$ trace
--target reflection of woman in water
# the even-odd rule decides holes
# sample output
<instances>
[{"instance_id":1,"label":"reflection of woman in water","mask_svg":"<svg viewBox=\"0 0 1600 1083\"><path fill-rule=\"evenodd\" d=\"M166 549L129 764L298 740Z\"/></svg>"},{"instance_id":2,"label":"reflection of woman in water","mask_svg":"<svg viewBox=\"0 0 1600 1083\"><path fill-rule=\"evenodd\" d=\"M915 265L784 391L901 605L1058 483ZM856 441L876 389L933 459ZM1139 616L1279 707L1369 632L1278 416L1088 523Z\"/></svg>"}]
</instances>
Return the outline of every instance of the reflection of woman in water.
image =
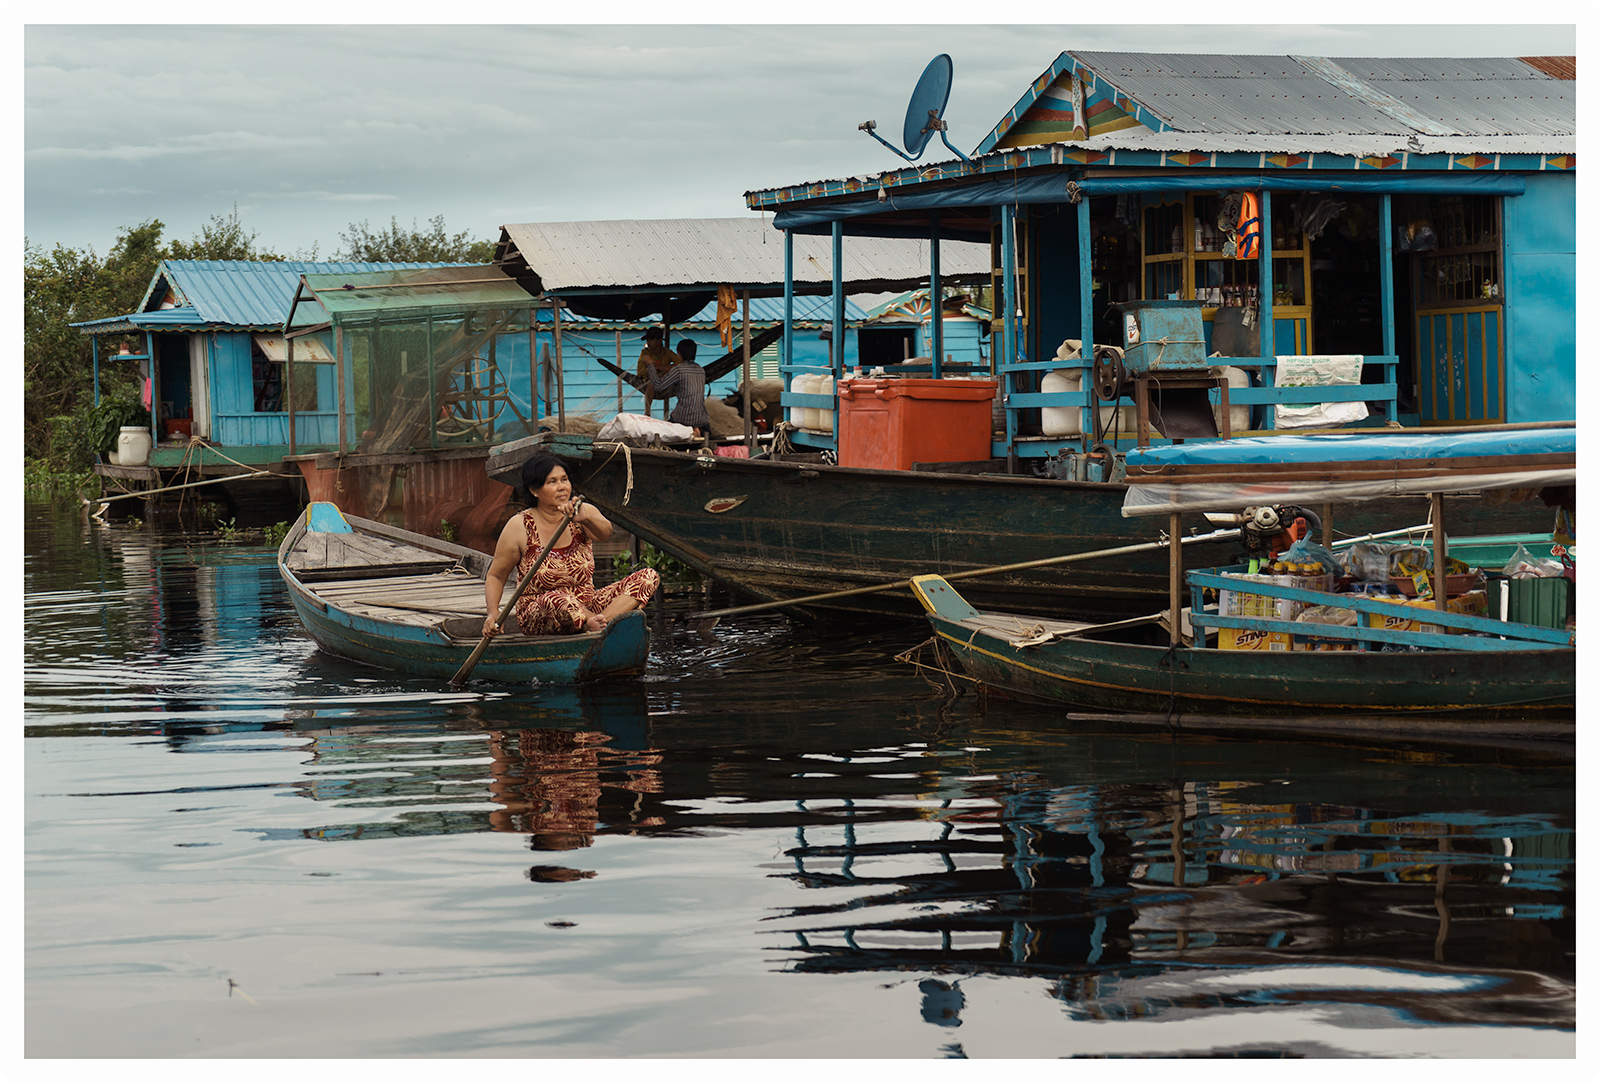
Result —
<instances>
[{"instance_id":1,"label":"reflection of woman in water","mask_svg":"<svg viewBox=\"0 0 1600 1083\"><path fill-rule=\"evenodd\" d=\"M520 632L528 636L602 631L613 619L646 604L659 586L659 574L645 567L598 591L593 584L594 560L591 539L605 541L611 537L612 525L593 504L585 502L565 529L560 524L572 505L572 488L564 467L553 456L537 455L525 462L521 478L535 505L508 521L500 536L485 583L486 617L482 634L489 637L499 632L497 622L506 582L514 569L519 577L526 576L543 547L560 528L554 547L515 607Z\"/></svg>"},{"instance_id":2,"label":"reflection of woman in water","mask_svg":"<svg viewBox=\"0 0 1600 1083\"><path fill-rule=\"evenodd\" d=\"M488 818L493 830L528 834L530 848L537 851L567 851L591 846L597 833L630 831L664 824L662 816L641 813L642 794L659 793L663 788L657 769L661 755L616 751L610 747L611 736L601 732L534 729L490 731L490 797L497 805ZM590 872L535 865L529 878L541 880L569 880L592 876Z\"/></svg>"}]
</instances>

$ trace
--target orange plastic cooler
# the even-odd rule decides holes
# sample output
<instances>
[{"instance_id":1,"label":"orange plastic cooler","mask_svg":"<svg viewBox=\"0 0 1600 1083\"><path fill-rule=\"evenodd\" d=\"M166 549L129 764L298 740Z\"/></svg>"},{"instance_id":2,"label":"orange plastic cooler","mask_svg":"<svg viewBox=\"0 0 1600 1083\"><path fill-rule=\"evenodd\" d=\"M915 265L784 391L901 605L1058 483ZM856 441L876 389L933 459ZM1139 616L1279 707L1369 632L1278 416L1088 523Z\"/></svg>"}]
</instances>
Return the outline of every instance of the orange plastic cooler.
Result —
<instances>
[{"instance_id":1,"label":"orange plastic cooler","mask_svg":"<svg viewBox=\"0 0 1600 1083\"><path fill-rule=\"evenodd\" d=\"M838 464L850 467L909 470L914 463L967 462L991 459L992 402L999 383L994 380L955 380L924 378L881 379L867 378L839 381Z\"/></svg>"}]
</instances>

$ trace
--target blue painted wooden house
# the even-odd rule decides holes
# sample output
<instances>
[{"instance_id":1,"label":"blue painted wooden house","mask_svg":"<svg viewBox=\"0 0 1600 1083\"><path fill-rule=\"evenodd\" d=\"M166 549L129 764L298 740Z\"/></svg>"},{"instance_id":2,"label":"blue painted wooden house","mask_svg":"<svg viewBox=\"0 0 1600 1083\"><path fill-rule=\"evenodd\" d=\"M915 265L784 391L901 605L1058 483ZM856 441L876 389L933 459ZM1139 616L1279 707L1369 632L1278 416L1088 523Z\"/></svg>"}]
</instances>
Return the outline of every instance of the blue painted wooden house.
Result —
<instances>
[{"instance_id":1,"label":"blue painted wooden house","mask_svg":"<svg viewBox=\"0 0 1600 1083\"><path fill-rule=\"evenodd\" d=\"M1041 378L1057 368L1064 339L1126 347L1126 306L1174 303L1198 310L1207 360L1247 371L1251 386L1232 389L1229 403L1252 408L1251 428L1273 428L1297 393L1275 386L1281 358L1332 355L1358 358L1362 386L1319 388L1319 401L1364 401L1372 424L1477 425L1574 419L1576 411L1576 62L1570 57L1423 59L1189 55L1067 51L1034 79L967 158L746 193L746 200L788 234L825 234L848 255L857 238L912 235L981 241L991 245L995 307L993 355L1007 405L1006 431L993 442L996 456L1037 459L1119 433L1096 431L1088 374L1082 390L1045 392ZM1084 436L1061 440L1042 433L1042 409L1081 409ZM1117 396L1129 382L1108 378L1102 388ZM1070 366L1093 368L1088 351Z\"/></svg>"},{"instance_id":2,"label":"blue painted wooden house","mask_svg":"<svg viewBox=\"0 0 1600 1083\"><path fill-rule=\"evenodd\" d=\"M278 462L288 450L288 411L280 372L285 350L282 326L303 273L368 273L377 270L443 265L391 263L167 260L159 264L144 298L133 313L75 325L93 338L97 401L100 365L133 363L146 380L154 403L152 467L174 466L186 455L189 435L200 437L232 459L254 466ZM314 381L301 389L299 444L304 448L331 448L336 444L338 395L326 342L304 344L301 358L323 362L314 371ZM123 354L102 353L102 339L140 344ZM227 460L201 452L201 460L219 465Z\"/></svg>"}]
</instances>

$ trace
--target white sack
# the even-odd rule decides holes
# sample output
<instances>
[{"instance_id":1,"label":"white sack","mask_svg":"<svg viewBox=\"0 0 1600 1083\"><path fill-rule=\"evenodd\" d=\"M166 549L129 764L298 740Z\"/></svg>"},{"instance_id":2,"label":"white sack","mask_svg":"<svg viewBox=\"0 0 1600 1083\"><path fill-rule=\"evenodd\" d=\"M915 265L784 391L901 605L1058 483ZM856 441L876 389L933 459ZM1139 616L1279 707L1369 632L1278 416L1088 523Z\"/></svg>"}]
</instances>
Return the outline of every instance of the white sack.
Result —
<instances>
[{"instance_id":1,"label":"white sack","mask_svg":"<svg viewBox=\"0 0 1600 1083\"><path fill-rule=\"evenodd\" d=\"M1317 387L1360 385L1364 359L1362 355L1278 355L1276 361L1275 386L1279 388L1304 386ZM1364 402L1336 402L1317 404L1276 406L1276 428L1335 427L1367 418L1368 412Z\"/></svg>"}]
</instances>

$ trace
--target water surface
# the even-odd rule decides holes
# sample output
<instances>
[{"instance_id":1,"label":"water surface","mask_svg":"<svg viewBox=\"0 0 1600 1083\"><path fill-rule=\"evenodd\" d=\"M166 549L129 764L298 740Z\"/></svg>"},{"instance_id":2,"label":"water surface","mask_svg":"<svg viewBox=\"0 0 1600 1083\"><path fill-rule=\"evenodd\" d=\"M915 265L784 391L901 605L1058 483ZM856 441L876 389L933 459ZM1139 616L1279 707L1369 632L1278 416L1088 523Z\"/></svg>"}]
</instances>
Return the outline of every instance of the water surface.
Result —
<instances>
[{"instance_id":1,"label":"water surface","mask_svg":"<svg viewBox=\"0 0 1600 1083\"><path fill-rule=\"evenodd\" d=\"M462 691L325 657L300 630L267 549L176 526L100 525L30 506L25 529L25 1050L30 1057L497 1057L1572 1056L1575 1044L1574 774L1571 763L1506 752L1208 737L1069 720L1053 709L969 696L953 701L891 657L927 637L917 626L813 625L770 614L720 626L708 641L679 619L699 598L672 598L658 615L649 676L586 689L474 684Z\"/></svg>"}]
</instances>

